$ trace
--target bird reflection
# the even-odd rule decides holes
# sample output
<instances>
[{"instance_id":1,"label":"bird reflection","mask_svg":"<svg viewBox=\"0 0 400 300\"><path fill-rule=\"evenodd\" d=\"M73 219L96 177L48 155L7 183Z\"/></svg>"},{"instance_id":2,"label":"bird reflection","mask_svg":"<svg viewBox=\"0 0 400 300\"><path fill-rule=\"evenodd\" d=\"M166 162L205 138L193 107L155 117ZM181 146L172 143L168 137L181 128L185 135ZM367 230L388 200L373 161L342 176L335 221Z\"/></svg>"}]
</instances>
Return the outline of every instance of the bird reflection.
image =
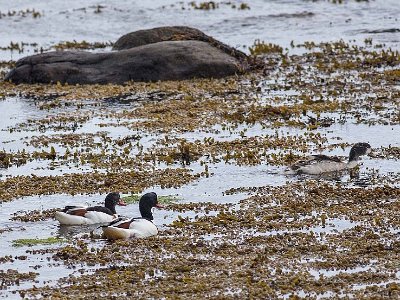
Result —
<instances>
[{"instance_id":1,"label":"bird reflection","mask_svg":"<svg viewBox=\"0 0 400 300\"><path fill-rule=\"evenodd\" d=\"M101 231L100 229L101 225L106 225L104 224L94 224L90 225L86 225L82 226L83 225L76 226L60 225L58 229L58 234L60 237L71 238L81 237L94 238L98 237L97 238L101 236Z\"/></svg>"}]
</instances>

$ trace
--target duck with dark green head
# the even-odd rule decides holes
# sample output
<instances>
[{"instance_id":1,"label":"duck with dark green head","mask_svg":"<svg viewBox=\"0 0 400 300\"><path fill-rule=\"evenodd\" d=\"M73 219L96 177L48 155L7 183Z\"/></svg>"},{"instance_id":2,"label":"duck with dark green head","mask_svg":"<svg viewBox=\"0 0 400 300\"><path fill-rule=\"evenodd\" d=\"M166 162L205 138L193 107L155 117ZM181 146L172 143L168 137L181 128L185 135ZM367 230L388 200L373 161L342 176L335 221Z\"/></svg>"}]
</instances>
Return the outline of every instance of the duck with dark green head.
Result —
<instances>
[{"instance_id":1,"label":"duck with dark green head","mask_svg":"<svg viewBox=\"0 0 400 300\"><path fill-rule=\"evenodd\" d=\"M143 238L159 234L156 226L153 222L152 208L164 208L158 202L157 194L153 192L144 194L139 201L139 208L141 217L129 218L119 218L113 221L109 224L105 226L102 226L103 232L105 237L111 240L121 239L138 238Z\"/></svg>"}]
</instances>

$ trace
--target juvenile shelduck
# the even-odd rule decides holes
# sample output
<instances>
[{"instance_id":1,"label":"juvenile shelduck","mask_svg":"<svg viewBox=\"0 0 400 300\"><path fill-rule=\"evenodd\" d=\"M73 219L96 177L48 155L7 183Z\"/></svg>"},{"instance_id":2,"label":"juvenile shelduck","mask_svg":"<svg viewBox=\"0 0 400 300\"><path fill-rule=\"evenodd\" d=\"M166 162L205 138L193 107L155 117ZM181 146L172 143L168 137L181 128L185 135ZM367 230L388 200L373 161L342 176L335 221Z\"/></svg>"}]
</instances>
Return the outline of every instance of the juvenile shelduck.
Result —
<instances>
[{"instance_id":1,"label":"juvenile shelduck","mask_svg":"<svg viewBox=\"0 0 400 300\"><path fill-rule=\"evenodd\" d=\"M361 156L369 154L371 151L371 146L367 143L357 143L353 145L350 151L349 158L347 162L342 161L336 157L331 157L324 155L313 155L308 159L299 161L292 165L287 173L290 174L305 174L316 175L329 172L337 172L345 170L353 169L358 165L358 161Z\"/></svg>"},{"instance_id":2,"label":"juvenile shelduck","mask_svg":"<svg viewBox=\"0 0 400 300\"><path fill-rule=\"evenodd\" d=\"M119 193L109 193L105 199L105 205L103 206L86 207L82 206L67 206L61 211L55 212L55 218L59 221L61 225L83 225L90 224L105 223L110 222L118 217L116 213L115 206L118 205L124 206L126 205L121 199Z\"/></svg>"},{"instance_id":3,"label":"juvenile shelduck","mask_svg":"<svg viewBox=\"0 0 400 300\"><path fill-rule=\"evenodd\" d=\"M111 240L121 239L138 238L143 238L155 235L157 235L158 231L156 226L152 223L153 218L152 209L153 207L160 208L164 208L158 203L157 194L153 192L142 195L140 199L139 204L139 209L142 217L130 218L119 218L113 221L109 224L105 226L102 226L103 232L105 237Z\"/></svg>"}]
</instances>

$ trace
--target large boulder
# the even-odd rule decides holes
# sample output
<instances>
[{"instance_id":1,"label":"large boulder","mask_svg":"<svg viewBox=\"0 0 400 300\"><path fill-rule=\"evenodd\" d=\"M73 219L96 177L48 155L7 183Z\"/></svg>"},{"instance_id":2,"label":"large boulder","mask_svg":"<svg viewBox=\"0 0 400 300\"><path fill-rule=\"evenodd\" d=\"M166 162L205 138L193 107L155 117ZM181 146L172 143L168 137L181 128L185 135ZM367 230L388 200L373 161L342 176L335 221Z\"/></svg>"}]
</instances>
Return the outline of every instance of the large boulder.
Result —
<instances>
[{"instance_id":1,"label":"large boulder","mask_svg":"<svg viewBox=\"0 0 400 300\"><path fill-rule=\"evenodd\" d=\"M197 29L184 26L167 26L163 27L160 27L132 32L122 36L114 43L113 50L119 50L128 49L148 44L167 41L196 40L206 42L232 56L242 61L247 59L247 55L244 53L219 41Z\"/></svg>"},{"instance_id":2,"label":"large boulder","mask_svg":"<svg viewBox=\"0 0 400 300\"><path fill-rule=\"evenodd\" d=\"M54 83L58 82L72 84L103 84L110 83L121 84L128 81L180 80L194 78L217 78L231 75L241 72L243 68L239 60L207 42L192 40L182 40L180 41L165 41L136 46L129 49L104 53L93 53L81 51L58 51L35 55L24 58L18 61L15 68L8 73L5 79L17 83Z\"/></svg>"}]
</instances>

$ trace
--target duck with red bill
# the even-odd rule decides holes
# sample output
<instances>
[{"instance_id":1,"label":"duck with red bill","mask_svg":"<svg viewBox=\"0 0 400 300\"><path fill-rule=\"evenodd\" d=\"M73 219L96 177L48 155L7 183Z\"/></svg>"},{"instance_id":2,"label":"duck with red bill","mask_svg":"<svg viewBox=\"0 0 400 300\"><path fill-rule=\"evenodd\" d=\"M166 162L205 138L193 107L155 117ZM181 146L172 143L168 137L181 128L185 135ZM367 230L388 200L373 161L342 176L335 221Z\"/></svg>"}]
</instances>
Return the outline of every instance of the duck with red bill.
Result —
<instances>
[{"instance_id":1,"label":"duck with red bill","mask_svg":"<svg viewBox=\"0 0 400 300\"><path fill-rule=\"evenodd\" d=\"M125 206L127 205L121 198L119 193L112 192L108 194L105 199L105 206L95 206L91 207L79 206L67 206L62 210L55 213L55 218L59 221L61 225L83 225L103 223L110 222L119 217L118 216L115 209L116 205Z\"/></svg>"},{"instance_id":2,"label":"duck with red bill","mask_svg":"<svg viewBox=\"0 0 400 300\"><path fill-rule=\"evenodd\" d=\"M105 226L102 226L103 232L105 237L111 240L121 239L138 238L143 238L155 235L159 232L153 221L152 207L160 209L164 207L158 203L158 198L156 193L152 192L145 194L140 198L139 203L139 210L142 217L129 218L119 218L113 221L109 224Z\"/></svg>"}]
</instances>

